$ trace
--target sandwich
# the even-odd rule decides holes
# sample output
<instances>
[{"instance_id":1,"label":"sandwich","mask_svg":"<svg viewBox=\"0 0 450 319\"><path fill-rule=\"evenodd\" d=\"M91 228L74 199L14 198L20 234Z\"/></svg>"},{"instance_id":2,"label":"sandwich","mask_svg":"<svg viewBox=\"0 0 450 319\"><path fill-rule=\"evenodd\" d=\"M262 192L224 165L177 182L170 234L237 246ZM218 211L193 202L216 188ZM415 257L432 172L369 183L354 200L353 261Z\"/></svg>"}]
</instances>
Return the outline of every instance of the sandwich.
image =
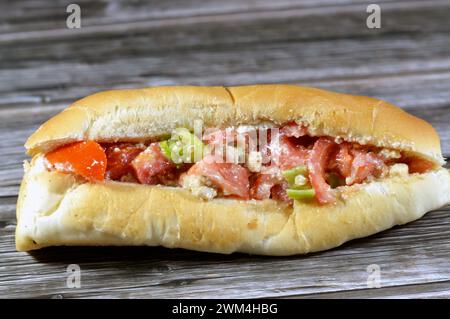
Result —
<instances>
[{"instance_id":1,"label":"sandwich","mask_svg":"<svg viewBox=\"0 0 450 319\"><path fill-rule=\"evenodd\" d=\"M80 99L45 123L26 141L25 147L32 160L24 163L24 174L17 205L16 249L22 252L49 246L160 246L226 254L235 252L279 256L309 253L333 248L353 239L367 236L418 219L426 213L450 203L450 175L441 152L439 136L430 124L386 102L372 98L348 95L292 85L256 85L232 87L210 87L180 86L106 91Z\"/></svg>"}]
</instances>

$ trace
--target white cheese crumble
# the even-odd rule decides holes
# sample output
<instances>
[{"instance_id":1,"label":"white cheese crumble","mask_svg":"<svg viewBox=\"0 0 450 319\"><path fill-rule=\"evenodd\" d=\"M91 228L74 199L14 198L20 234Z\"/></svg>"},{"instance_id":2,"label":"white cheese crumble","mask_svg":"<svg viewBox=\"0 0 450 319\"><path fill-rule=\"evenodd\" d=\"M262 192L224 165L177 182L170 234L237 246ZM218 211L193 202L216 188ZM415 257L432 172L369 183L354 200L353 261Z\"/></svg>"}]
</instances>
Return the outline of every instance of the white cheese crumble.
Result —
<instances>
[{"instance_id":1,"label":"white cheese crumble","mask_svg":"<svg viewBox=\"0 0 450 319\"><path fill-rule=\"evenodd\" d=\"M343 143L344 140L343 137L339 136L336 136L335 139L335 143L339 144Z\"/></svg>"},{"instance_id":2,"label":"white cheese crumble","mask_svg":"<svg viewBox=\"0 0 450 319\"><path fill-rule=\"evenodd\" d=\"M206 200L211 200L217 196L217 192L214 188L206 186L210 184L206 177L195 175L186 175L182 180L182 187L190 190L192 194Z\"/></svg>"},{"instance_id":3,"label":"white cheese crumble","mask_svg":"<svg viewBox=\"0 0 450 319\"><path fill-rule=\"evenodd\" d=\"M380 155L388 159L397 159L401 157L401 155L399 151L387 149L383 149L379 152L379 156Z\"/></svg>"},{"instance_id":4,"label":"white cheese crumble","mask_svg":"<svg viewBox=\"0 0 450 319\"><path fill-rule=\"evenodd\" d=\"M261 170L263 157L262 159L262 153L257 151L251 151L248 156L247 165L248 168L250 172L260 172Z\"/></svg>"},{"instance_id":5,"label":"white cheese crumble","mask_svg":"<svg viewBox=\"0 0 450 319\"><path fill-rule=\"evenodd\" d=\"M408 165L403 163L398 163L393 165L392 165L389 170L389 175L394 176L403 176L408 175Z\"/></svg>"},{"instance_id":6,"label":"white cheese crumble","mask_svg":"<svg viewBox=\"0 0 450 319\"><path fill-rule=\"evenodd\" d=\"M295 177L294 183L299 186L302 186L307 184L307 180L306 177L300 174Z\"/></svg>"}]
</instances>

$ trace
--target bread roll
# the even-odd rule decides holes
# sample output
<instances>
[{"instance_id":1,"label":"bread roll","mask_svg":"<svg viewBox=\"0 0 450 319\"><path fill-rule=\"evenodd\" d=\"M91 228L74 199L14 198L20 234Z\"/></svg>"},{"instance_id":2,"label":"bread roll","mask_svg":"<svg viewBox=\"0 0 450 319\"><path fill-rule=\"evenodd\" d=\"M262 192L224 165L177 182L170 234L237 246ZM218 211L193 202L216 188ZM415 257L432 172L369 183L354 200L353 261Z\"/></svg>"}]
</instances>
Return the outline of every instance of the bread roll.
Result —
<instances>
[{"instance_id":1,"label":"bread roll","mask_svg":"<svg viewBox=\"0 0 450 319\"><path fill-rule=\"evenodd\" d=\"M17 207L16 247L20 252L55 245L149 245L221 253L241 252L255 254L284 256L319 251L338 246L351 239L368 236L396 225L412 221L450 202L450 173L440 166L445 162L441 154L439 137L431 125L386 102L366 97L353 96L291 85L259 85L236 87L160 87L132 90L121 90L98 93L78 101L40 127L26 142L25 147L33 159L25 165L25 174L21 187ZM98 183L88 183L73 175L45 169L43 154L60 146L74 141L93 140L101 142L126 141L150 141L169 134L176 127L192 128L196 119L202 120L205 127L223 127L271 122L276 126L291 120L307 124L312 135L338 137L350 141L395 149L431 160L437 167L427 173L394 176L362 184L342 187L341 197L334 204L320 205L315 202L294 202L293 206L269 199L260 201L219 198L205 201L178 187L155 186L109 181Z\"/></svg>"}]
</instances>

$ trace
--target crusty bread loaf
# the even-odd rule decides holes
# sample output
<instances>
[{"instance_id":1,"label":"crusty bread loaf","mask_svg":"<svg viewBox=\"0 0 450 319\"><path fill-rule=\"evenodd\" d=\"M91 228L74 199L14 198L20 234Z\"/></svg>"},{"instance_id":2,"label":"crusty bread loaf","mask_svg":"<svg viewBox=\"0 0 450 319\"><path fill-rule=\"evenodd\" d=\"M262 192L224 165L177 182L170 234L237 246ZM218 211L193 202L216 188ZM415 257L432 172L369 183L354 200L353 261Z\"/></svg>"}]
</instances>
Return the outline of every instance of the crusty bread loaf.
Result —
<instances>
[{"instance_id":1,"label":"crusty bread loaf","mask_svg":"<svg viewBox=\"0 0 450 319\"><path fill-rule=\"evenodd\" d=\"M221 253L241 252L268 255L292 255L329 249L352 239L367 236L399 224L403 224L419 218L428 211L438 208L450 202L450 177L447 169L439 169L428 173L390 178L382 181L348 187L346 196L335 204L321 206L315 203L295 202L293 207L272 200L256 201L243 201L228 199L217 199L210 201L203 201L181 188L143 185L117 182L97 183L86 183L79 181L72 175L47 171L38 155L27 167L18 202L18 223L16 233L16 245L18 250L23 251L54 245L155 245Z\"/></svg>"},{"instance_id":2,"label":"crusty bread loaf","mask_svg":"<svg viewBox=\"0 0 450 319\"><path fill-rule=\"evenodd\" d=\"M143 89L110 91L98 93L79 100L44 124L30 137L25 145L30 155L48 151L58 146L74 141L90 139L100 141L112 141L123 140L134 141L147 140L169 133L178 126L192 128L195 119L202 119L205 127L230 126L244 124L257 124L263 121L269 121L278 124L295 120L308 124L313 135L339 136L350 141L409 151L430 159L441 165L444 161L441 154L439 137L431 125L386 102L372 98L335 93L322 90L291 85L257 85L234 87L159 87Z\"/></svg>"},{"instance_id":3,"label":"crusty bread loaf","mask_svg":"<svg viewBox=\"0 0 450 319\"><path fill-rule=\"evenodd\" d=\"M270 255L287 255L311 252L332 248L352 239L367 236L385 229L417 219L427 212L450 202L450 176L448 170L439 167L444 161L441 153L439 137L431 125L386 102L366 97L359 97L290 85L259 85L236 87L162 87L134 90L121 90L98 93L80 100L41 126L26 142L26 149L33 158L30 164L26 163L17 206L16 246L18 250L24 251L52 245L158 245L221 253L243 252ZM340 188L343 194L335 204L321 206L314 202L306 203L295 201L293 207L273 200L247 201L228 199L201 200L182 188L143 185L118 182L88 183L73 175L46 171L43 162L43 154L61 145L79 140L116 141L147 141L169 133L176 127L192 128L195 119L201 119L205 128L270 122L276 125L295 120L307 124L311 134L338 137L351 141L396 149L432 160L437 166L429 173L392 177L364 184Z\"/></svg>"}]
</instances>

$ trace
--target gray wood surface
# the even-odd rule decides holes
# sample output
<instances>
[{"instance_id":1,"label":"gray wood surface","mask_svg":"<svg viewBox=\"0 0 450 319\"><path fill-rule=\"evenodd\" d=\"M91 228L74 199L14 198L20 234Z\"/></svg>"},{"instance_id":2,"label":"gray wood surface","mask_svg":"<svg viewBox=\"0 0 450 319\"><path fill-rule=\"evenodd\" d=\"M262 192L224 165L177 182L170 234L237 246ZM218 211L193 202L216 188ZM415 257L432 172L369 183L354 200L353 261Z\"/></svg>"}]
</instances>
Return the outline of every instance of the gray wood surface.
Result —
<instances>
[{"instance_id":1,"label":"gray wood surface","mask_svg":"<svg viewBox=\"0 0 450 319\"><path fill-rule=\"evenodd\" d=\"M22 172L21 162L26 158L22 145L27 137L40 124L78 98L103 89L170 84L200 84L204 85L288 82L386 99L431 122L441 135L443 154L450 157L450 1L375 1L382 7L382 29L369 30L365 26L367 0L250 1L239 0L103 1L75 0L82 8L82 29L70 30L65 27L67 1L0 1L0 297L96 298L141 297L203 298L217 297L394 298L450 298L450 207L429 213L421 220L367 238L351 242L330 251L303 256L279 258L250 256L241 254L226 256L158 248L49 248L29 254L16 252L14 247L15 205ZM66 285L68 264L78 264L81 268L81 288L69 289ZM367 265L378 264L381 270L381 288L367 288Z\"/></svg>"}]
</instances>

